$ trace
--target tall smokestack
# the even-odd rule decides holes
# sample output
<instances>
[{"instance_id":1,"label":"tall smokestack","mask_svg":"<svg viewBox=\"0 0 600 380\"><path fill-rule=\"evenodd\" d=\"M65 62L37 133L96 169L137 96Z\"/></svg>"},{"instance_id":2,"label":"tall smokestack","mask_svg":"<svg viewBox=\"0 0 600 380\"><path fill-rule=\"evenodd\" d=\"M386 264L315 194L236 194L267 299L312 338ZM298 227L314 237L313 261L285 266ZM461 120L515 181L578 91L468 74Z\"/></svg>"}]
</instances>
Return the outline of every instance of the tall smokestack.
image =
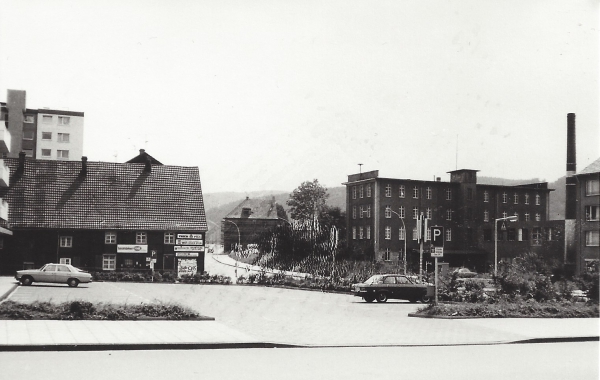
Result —
<instances>
[{"instance_id":1,"label":"tall smokestack","mask_svg":"<svg viewBox=\"0 0 600 380\"><path fill-rule=\"evenodd\" d=\"M575 113L567 113L567 149L566 172L566 192L565 215L565 219L569 220L572 219L576 219L576 180L575 176L576 170L576 141L575 118Z\"/></svg>"}]
</instances>

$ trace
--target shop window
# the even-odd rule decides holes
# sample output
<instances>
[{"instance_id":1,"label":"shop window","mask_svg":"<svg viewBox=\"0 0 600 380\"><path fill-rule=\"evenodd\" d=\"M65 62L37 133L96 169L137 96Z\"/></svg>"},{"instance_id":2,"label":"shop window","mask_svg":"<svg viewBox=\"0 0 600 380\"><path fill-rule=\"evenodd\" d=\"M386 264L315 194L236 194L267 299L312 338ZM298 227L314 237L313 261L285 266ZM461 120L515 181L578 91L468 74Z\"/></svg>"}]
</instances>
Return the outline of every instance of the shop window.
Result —
<instances>
[{"instance_id":1,"label":"shop window","mask_svg":"<svg viewBox=\"0 0 600 380\"><path fill-rule=\"evenodd\" d=\"M114 254L105 254L103 255L103 259L102 266L103 270L115 270L116 268L116 255Z\"/></svg>"}]
</instances>

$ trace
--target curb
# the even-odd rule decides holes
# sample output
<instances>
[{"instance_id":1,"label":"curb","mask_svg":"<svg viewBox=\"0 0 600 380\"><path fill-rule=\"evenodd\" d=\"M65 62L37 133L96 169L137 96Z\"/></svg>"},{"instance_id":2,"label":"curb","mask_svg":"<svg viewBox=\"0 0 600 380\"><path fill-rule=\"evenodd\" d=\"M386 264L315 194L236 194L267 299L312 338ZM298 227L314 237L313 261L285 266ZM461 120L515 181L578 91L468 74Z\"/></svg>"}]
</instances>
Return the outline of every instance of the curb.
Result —
<instances>
[{"instance_id":1,"label":"curb","mask_svg":"<svg viewBox=\"0 0 600 380\"><path fill-rule=\"evenodd\" d=\"M0 352L46 351L105 351L158 350L186 350L209 349L234 349L257 348L297 348L303 346L262 342L254 343L165 343L137 344L70 344L48 345L0 345Z\"/></svg>"},{"instance_id":2,"label":"curb","mask_svg":"<svg viewBox=\"0 0 600 380\"><path fill-rule=\"evenodd\" d=\"M486 317L476 316L456 316L434 315L427 315L423 314L409 313L408 316L411 317L419 318L440 319L490 319Z\"/></svg>"},{"instance_id":3,"label":"curb","mask_svg":"<svg viewBox=\"0 0 600 380\"><path fill-rule=\"evenodd\" d=\"M0 302L2 302L6 300L15 290L19 285L18 283L15 283L10 289L0 296Z\"/></svg>"}]
</instances>

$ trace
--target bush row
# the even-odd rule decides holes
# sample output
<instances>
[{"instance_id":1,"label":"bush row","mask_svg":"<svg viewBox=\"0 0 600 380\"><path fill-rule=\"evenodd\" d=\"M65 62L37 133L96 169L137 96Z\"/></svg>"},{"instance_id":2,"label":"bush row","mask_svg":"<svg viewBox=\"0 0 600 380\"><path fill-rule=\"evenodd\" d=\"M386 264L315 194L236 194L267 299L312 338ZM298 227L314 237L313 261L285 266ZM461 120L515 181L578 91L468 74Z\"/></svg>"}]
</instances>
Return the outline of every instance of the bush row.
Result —
<instances>
[{"instance_id":1,"label":"bush row","mask_svg":"<svg viewBox=\"0 0 600 380\"><path fill-rule=\"evenodd\" d=\"M157 271L152 274L148 272L92 272L94 282L95 281L112 281L116 282L120 281L127 282L168 282L172 283L176 282L191 283L203 283L226 284L231 284L231 278L226 276L216 275L211 276L208 272L198 273L194 275L185 275L179 278L178 278L174 272L161 272Z\"/></svg>"}]
</instances>

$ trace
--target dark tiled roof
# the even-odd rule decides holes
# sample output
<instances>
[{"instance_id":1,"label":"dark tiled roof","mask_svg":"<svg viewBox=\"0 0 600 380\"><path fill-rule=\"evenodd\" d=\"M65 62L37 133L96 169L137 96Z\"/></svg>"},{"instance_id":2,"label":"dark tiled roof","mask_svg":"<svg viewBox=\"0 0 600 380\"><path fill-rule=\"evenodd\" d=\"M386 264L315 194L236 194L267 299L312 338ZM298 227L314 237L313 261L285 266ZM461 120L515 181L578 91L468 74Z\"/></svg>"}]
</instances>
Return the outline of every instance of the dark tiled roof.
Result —
<instances>
[{"instance_id":1,"label":"dark tiled roof","mask_svg":"<svg viewBox=\"0 0 600 380\"><path fill-rule=\"evenodd\" d=\"M107 162L87 162L87 175L80 175L82 163L78 161L59 161L26 159L23 173L18 172L19 158L3 159L11 171L10 188L0 190L0 196L9 203L9 223L12 228L120 229L173 230L207 230L199 173L198 167L162 166L152 166L151 172L144 172L144 164L111 163Z\"/></svg>"},{"instance_id":2,"label":"dark tiled roof","mask_svg":"<svg viewBox=\"0 0 600 380\"><path fill-rule=\"evenodd\" d=\"M247 198L229 213L225 218L242 218L242 209L247 208L251 210L250 214L248 218L253 219L278 219L277 214L276 207L276 203L274 200L262 199L251 199Z\"/></svg>"},{"instance_id":3,"label":"dark tiled roof","mask_svg":"<svg viewBox=\"0 0 600 380\"><path fill-rule=\"evenodd\" d=\"M163 165L163 164L147 153L144 149L140 149L140 154L132 159L127 161L127 163L144 163L144 164L149 160L152 165Z\"/></svg>"},{"instance_id":4,"label":"dark tiled roof","mask_svg":"<svg viewBox=\"0 0 600 380\"><path fill-rule=\"evenodd\" d=\"M600 173L600 158L599 158L591 164L589 165L579 173L577 173L577 175L588 174Z\"/></svg>"}]
</instances>

